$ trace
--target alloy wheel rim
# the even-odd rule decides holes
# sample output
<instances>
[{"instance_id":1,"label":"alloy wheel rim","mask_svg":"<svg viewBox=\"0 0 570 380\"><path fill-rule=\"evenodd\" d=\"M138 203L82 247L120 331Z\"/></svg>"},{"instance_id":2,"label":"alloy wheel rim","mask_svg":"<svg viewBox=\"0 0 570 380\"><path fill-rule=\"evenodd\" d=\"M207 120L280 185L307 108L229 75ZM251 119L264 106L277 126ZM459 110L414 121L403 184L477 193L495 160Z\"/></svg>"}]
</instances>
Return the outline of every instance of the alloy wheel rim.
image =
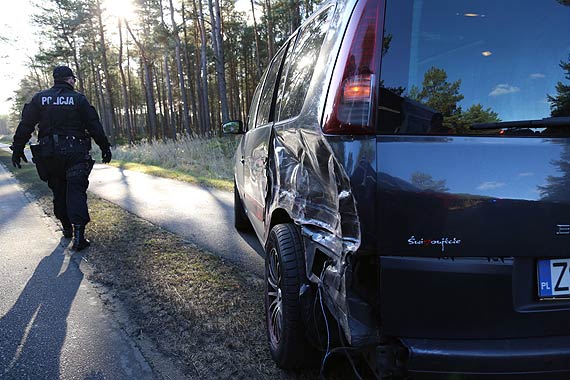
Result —
<instances>
[{"instance_id":1,"label":"alloy wheel rim","mask_svg":"<svg viewBox=\"0 0 570 380\"><path fill-rule=\"evenodd\" d=\"M273 343L278 343L281 338L283 326L283 305L281 285L281 269L278 254L276 248L272 248L268 256L267 292L268 300L268 325L270 337Z\"/></svg>"}]
</instances>

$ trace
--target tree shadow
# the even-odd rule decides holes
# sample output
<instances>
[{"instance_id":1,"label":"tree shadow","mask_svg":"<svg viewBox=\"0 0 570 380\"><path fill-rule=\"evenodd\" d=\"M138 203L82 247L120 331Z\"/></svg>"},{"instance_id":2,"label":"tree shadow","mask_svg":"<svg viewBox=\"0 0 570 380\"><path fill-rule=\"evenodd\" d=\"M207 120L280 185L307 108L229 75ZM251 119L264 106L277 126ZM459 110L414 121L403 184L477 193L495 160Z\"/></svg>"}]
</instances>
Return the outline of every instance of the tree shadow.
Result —
<instances>
[{"instance_id":1,"label":"tree shadow","mask_svg":"<svg viewBox=\"0 0 570 380\"><path fill-rule=\"evenodd\" d=\"M70 309L83 277L83 273L78 269L71 256L65 255L65 246L59 243L52 253L42 259L13 306L0 320L0 379L60 379L60 357L67 331L67 319Z\"/></svg>"}]
</instances>

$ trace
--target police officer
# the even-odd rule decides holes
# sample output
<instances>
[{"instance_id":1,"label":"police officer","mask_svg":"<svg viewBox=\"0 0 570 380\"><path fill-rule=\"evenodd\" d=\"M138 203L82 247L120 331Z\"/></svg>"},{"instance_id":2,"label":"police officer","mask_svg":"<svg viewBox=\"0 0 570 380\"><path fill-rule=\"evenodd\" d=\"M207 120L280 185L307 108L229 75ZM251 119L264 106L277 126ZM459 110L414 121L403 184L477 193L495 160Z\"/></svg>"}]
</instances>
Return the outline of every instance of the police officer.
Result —
<instances>
[{"instance_id":1,"label":"police officer","mask_svg":"<svg viewBox=\"0 0 570 380\"><path fill-rule=\"evenodd\" d=\"M75 77L73 71L68 66L58 66L53 71L54 84L51 88L35 94L30 102L24 106L21 120L15 133L12 146L12 162L15 167L21 168L20 160L27 162L24 153L25 145L31 137L36 125L38 125L38 144L31 146L34 159L40 178L46 182L53 193L54 214L62 224L64 237L73 239L72 250L79 251L91 245L85 237L85 226L90 220L88 211L86 191L89 183L88 178L94 163L90 155L92 137L102 151L102 163L110 163L112 156L109 142L105 134L96 111L83 94L74 91Z\"/></svg>"}]
</instances>

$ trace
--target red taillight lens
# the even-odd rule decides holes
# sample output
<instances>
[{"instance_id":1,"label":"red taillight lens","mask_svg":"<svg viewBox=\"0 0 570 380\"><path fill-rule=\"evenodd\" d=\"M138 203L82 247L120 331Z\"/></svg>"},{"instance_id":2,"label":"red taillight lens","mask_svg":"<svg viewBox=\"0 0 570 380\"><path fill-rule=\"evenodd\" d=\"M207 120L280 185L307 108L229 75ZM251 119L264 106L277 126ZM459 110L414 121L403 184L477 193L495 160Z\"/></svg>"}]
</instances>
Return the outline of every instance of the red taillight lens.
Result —
<instances>
[{"instance_id":1,"label":"red taillight lens","mask_svg":"<svg viewBox=\"0 0 570 380\"><path fill-rule=\"evenodd\" d=\"M381 0L361 0L354 12L352 19L358 21L348 28L335 69L324 115L323 131L328 134L375 134L375 129L372 120L372 113L376 89L376 74L379 68L379 52L378 43L381 15Z\"/></svg>"}]
</instances>

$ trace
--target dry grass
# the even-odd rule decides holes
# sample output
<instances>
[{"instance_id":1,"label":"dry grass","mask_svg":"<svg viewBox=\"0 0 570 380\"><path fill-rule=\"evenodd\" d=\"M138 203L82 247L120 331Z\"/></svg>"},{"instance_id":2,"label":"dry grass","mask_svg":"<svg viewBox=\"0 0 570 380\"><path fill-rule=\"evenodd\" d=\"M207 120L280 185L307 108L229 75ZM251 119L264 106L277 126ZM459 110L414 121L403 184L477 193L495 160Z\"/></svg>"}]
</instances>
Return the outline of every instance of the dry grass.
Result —
<instances>
[{"instance_id":1,"label":"dry grass","mask_svg":"<svg viewBox=\"0 0 570 380\"><path fill-rule=\"evenodd\" d=\"M269 355L265 335L261 280L246 273L239 268L152 224L102 199L89 195L89 204L92 221L88 226L86 234L94 242L84 255L91 265L91 279L111 290L128 310L129 318L139 331L154 341L159 350L177 361L188 379L313 379L317 377L316 372L290 373L277 369ZM13 170L8 153L0 151L0 162L12 169L25 191L39 203L47 214L53 217L51 195L46 185L39 180L32 165L24 165L21 170Z\"/></svg>"},{"instance_id":2,"label":"dry grass","mask_svg":"<svg viewBox=\"0 0 570 380\"><path fill-rule=\"evenodd\" d=\"M161 351L179 359L185 365L187 378L203 379L234 378L253 379L280 378L280 373L270 359L266 348L261 297L262 290L260 281L244 273L235 267L183 240L107 202L92 198L90 202L93 222L89 225L87 233L95 242L87 253L87 258L96 268L93 279L113 288L126 305L131 317L146 335L154 338Z\"/></svg>"},{"instance_id":3,"label":"dry grass","mask_svg":"<svg viewBox=\"0 0 570 380\"><path fill-rule=\"evenodd\" d=\"M229 191L233 191L233 179L220 179L194 175L187 172L181 171L174 169L167 169L157 166L132 162L127 162L113 159L110 165L123 169L132 170L159 177L168 178L200 185Z\"/></svg>"},{"instance_id":4,"label":"dry grass","mask_svg":"<svg viewBox=\"0 0 570 380\"><path fill-rule=\"evenodd\" d=\"M120 164L142 164L155 170L152 174L212 186L225 182L231 183L233 176L233 158L240 136L227 136L222 138L189 138L185 137L175 141L140 142L134 145L126 145L115 147L113 151L114 160Z\"/></svg>"}]
</instances>

